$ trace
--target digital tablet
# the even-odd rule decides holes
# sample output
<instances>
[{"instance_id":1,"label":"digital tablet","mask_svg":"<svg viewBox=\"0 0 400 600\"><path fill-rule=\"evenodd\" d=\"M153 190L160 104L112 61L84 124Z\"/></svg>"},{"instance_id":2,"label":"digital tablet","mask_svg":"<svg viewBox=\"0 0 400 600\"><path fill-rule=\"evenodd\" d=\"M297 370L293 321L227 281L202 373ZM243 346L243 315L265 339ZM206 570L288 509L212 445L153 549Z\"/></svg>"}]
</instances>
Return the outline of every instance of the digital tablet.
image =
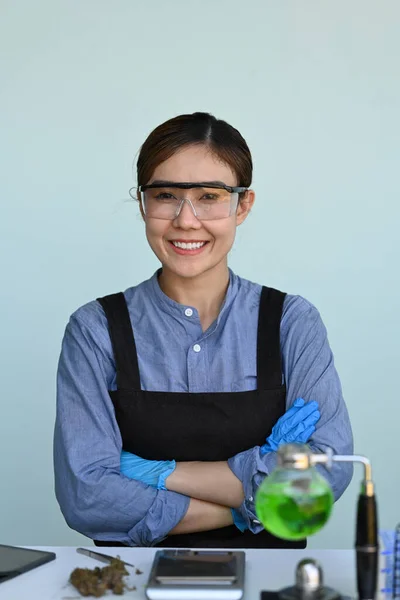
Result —
<instances>
[{"instance_id":1,"label":"digital tablet","mask_svg":"<svg viewBox=\"0 0 400 600\"><path fill-rule=\"evenodd\" d=\"M0 545L0 583L55 559L56 557L55 553L5 545Z\"/></svg>"}]
</instances>

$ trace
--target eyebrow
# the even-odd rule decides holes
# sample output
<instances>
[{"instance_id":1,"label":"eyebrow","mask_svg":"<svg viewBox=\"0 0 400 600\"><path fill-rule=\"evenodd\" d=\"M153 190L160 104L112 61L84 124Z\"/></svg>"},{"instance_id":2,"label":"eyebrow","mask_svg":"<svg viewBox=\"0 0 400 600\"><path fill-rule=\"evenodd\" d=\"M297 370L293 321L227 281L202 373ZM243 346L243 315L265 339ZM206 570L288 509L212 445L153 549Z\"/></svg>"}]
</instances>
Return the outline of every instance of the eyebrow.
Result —
<instances>
[{"instance_id":1,"label":"eyebrow","mask_svg":"<svg viewBox=\"0 0 400 600\"><path fill-rule=\"evenodd\" d=\"M188 182L182 182L163 180L155 180L151 182L151 185L158 185L173 186L174 184L187 183L192 183L197 185L201 184L205 186L222 185L224 186L229 184L227 184L221 181L210 181Z\"/></svg>"}]
</instances>

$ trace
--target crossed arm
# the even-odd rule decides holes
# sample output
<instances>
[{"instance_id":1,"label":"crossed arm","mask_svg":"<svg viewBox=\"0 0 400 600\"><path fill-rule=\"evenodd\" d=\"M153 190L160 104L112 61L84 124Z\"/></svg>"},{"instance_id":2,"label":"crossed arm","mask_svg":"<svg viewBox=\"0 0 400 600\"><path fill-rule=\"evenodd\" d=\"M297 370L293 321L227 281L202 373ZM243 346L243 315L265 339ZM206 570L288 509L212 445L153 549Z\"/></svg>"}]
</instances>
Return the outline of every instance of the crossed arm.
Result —
<instances>
[{"instance_id":1,"label":"crossed arm","mask_svg":"<svg viewBox=\"0 0 400 600\"><path fill-rule=\"evenodd\" d=\"M166 489L188 495L191 499L187 513L178 525L169 533L176 534L210 530L232 525L233 519L231 507L240 507L244 496L242 484L230 469L226 462L216 462L210 463L198 462L194 463L182 462L177 464L175 471L166 479Z\"/></svg>"},{"instance_id":2,"label":"crossed arm","mask_svg":"<svg viewBox=\"0 0 400 600\"><path fill-rule=\"evenodd\" d=\"M228 526L233 524L233 516L230 508L222 505L191 498L189 504L188 509L182 520L169 532L169 535L173 535L213 530Z\"/></svg>"},{"instance_id":3,"label":"crossed arm","mask_svg":"<svg viewBox=\"0 0 400 600\"><path fill-rule=\"evenodd\" d=\"M57 417L54 440L54 456L56 495L65 518L70 527L94 539L124 542L128 545L143 546L151 545L169 533L184 533L218 528L232 523L231 507L236 508L241 498L247 497L238 510L248 519L252 518L253 507L250 502L262 480L274 466L275 452L270 452L261 458L257 447L244 452L224 463L179 463L174 473L166 479L167 492L134 481L121 473L120 462L121 440L108 390L115 375L108 338L99 341L97 333L99 326L76 317L71 319L66 331L58 371ZM317 428L310 441L313 451L324 451L329 445L335 453L346 454L353 452L351 427L324 327L315 309L305 309L300 316L288 306L281 325L284 375L287 388L287 407L291 406L295 398L315 399L318 403L321 415ZM332 487L336 499L344 492L352 477L351 465L337 463L331 472L324 473Z\"/></svg>"},{"instance_id":4,"label":"crossed arm","mask_svg":"<svg viewBox=\"0 0 400 600\"><path fill-rule=\"evenodd\" d=\"M158 488L180 493L191 499L185 516L170 533L193 532L214 529L235 523L240 529L249 527L239 512L230 509L239 509L244 500L243 484L234 473L226 461L210 462L202 462L148 461L128 452L123 451L121 457L121 472L128 476ZM249 452L261 456L276 449L282 442L306 442L315 430L315 424L320 417L317 404L313 402L306 403L301 399L297 399L294 404L277 422L262 448L256 447Z\"/></svg>"}]
</instances>

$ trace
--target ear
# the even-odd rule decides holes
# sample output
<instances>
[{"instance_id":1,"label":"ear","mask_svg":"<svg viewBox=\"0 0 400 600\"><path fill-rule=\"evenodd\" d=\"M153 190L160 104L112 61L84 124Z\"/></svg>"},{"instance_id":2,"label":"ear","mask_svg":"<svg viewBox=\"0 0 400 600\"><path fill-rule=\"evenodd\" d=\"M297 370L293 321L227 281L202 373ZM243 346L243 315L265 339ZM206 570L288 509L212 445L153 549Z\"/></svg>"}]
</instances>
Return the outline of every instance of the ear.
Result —
<instances>
[{"instance_id":1,"label":"ear","mask_svg":"<svg viewBox=\"0 0 400 600\"><path fill-rule=\"evenodd\" d=\"M255 192L252 190L248 190L245 194L243 198L239 200L236 215L236 224L237 226L243 223L247 217L251 210L254 204L255 200Z\"/></svg>"}]
</instances>

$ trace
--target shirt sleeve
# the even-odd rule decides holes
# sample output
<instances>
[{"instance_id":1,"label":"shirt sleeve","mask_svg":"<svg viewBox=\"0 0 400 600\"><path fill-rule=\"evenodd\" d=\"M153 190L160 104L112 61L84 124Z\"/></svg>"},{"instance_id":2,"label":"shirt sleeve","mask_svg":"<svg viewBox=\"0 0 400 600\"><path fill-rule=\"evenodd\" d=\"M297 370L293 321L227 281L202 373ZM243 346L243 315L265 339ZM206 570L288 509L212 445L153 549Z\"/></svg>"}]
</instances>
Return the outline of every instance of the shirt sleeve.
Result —
<instances>
[{"instance_id":1,"label":"shirt sleeve","mask_svg":"<svg viewBox=\"0 0 400 600\"><path fill-rule=\"evenodd\" d=\"M111 347L107 327L97 327L96 333L74 314L68 323L63 340L57 375L57 410L54 437L54 463L56 496L68 526L93 539L108 541L118 541L130 546L151 546L161 540L182 520L188 508L190 499L186 496L169 491L158 490L126 477L120 473L120 458L122 442L108 390L110 372L115 370L105 349L107 344Z\"/></svg>"},{"instance_id":2,"label":"shirt sleeve","mask_svg":"<svg viewBox=\"0 0 400 600\"><path fill-rule=\"evenodd\" d=\"M286 298L281 324L281 346L283 374L287 389L287 410L299 396L307 401L314 400L318 402L321 415L309 444L313 452L324 452L330 447L335 454L353 454L353 437L348 412L344 401L340 381L334 363L333 355L328 341L326 329L316 308L301 297L290 296ZM276 466L276 452L270 452L261 457L258 446L237 455L228 461L230 468L243 484L245 499L239 510L251 531L258 533L262 528L256 517L254 502L256 491L263 480ZM332 489L335 500L339 499L351 481L353 470L352 463L334 463L330 470L320 464L316 467L328 481Z\"/></svg>"}]
</instances>

